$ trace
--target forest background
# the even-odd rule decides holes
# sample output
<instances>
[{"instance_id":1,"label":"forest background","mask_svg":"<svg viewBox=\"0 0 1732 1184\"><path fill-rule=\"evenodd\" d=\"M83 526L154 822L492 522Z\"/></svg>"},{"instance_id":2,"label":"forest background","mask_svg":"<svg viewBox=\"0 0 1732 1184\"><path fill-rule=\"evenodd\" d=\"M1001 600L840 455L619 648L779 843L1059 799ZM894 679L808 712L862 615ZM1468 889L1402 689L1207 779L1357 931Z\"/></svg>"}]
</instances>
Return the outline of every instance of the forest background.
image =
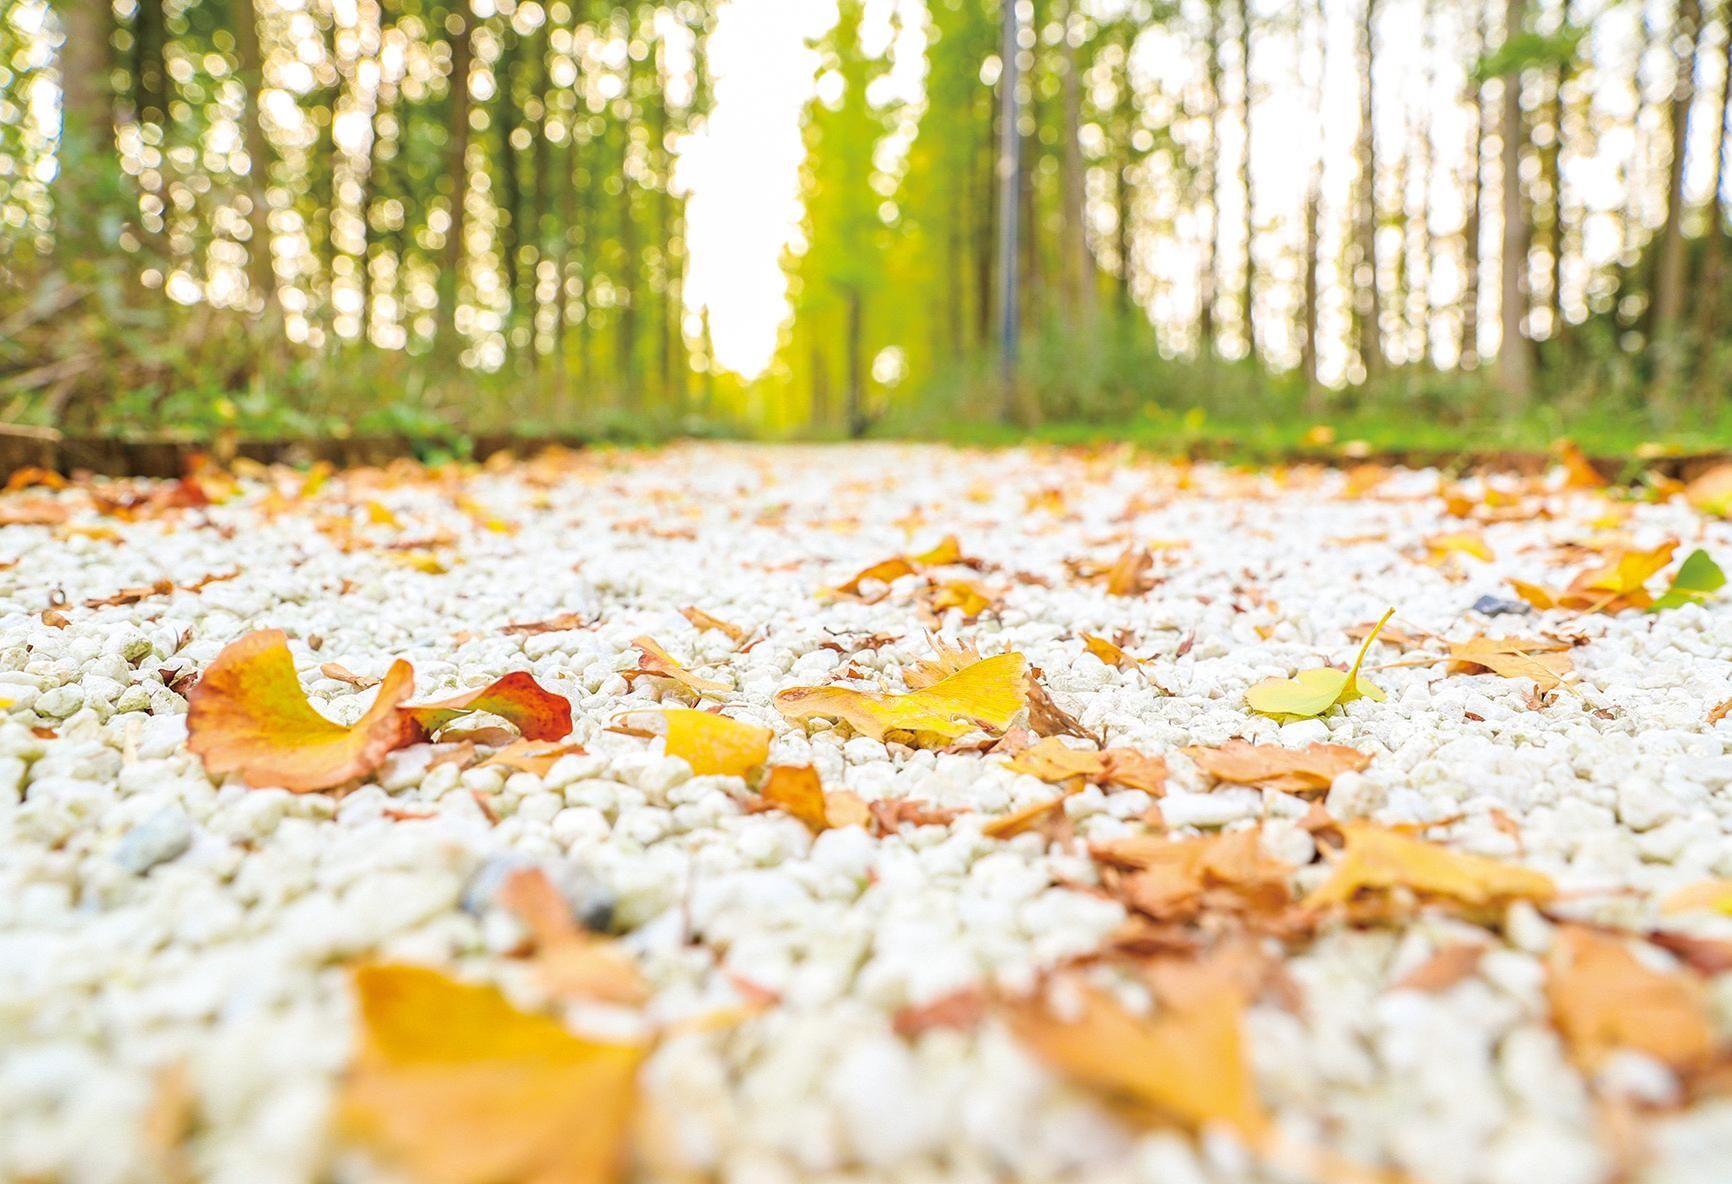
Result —
<instances>
[{"instance_id":1,"label":"forest background","mask_svg":"<svg viewBox=\"0 0 1732 1184\"><path fill-rule=\"evenodd\" d=\"M1379 446L1537 446L1568 433L1595 451L1724 446L1732 439L1732 277L1726 172L1732 4L1682 0L687 0L9 0L0 19L0 422L100 435L291 437L394 433L456 451L482 430L632 442L684 435L1121 439L1180 446L1216 438L1273 446L1362 438Z\"/></svg>"}]
</instances>

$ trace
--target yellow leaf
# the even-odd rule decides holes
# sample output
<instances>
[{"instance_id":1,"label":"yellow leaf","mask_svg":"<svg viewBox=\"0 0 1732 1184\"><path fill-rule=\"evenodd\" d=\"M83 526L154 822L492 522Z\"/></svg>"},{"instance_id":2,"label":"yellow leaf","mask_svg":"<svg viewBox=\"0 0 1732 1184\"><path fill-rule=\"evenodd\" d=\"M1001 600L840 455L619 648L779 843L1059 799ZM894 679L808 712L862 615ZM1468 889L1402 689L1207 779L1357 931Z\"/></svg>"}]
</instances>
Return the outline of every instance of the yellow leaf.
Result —
<instances>
[{"instance_id":1,"label":"yellow leaf","mask_svg":"<svg viewBox=\"0 0 1732 1184\"><path fill-rule=\"evenodd\" d=\"M841 687L794 687L776 693L775 705L787 718L799 722L818 716L844 721L861 734L881 741L888 731L903 731L947 741L977 729L993 733L1002 732L1026 703L1026 663L1021 653L1008 653L979 661L925 688L902 694L860 691Z\"/></svg>"},{"instance_id":2,"label":"yellow leaf","mask_svg":"<svg viewBox=\"0 0 1732 1184\"><path fill-rule=\"evenodd\" d=\"M711 713L687 708L663 710L666 754L686 760L695 775L743 776L767 760L772 734L768 729Z\"/></svg>"},{"instance_id":3,"label":"yellow leaf","mask_svg":"<svg viewBox=\"0 0 1732 1184\"><path fill-rule=\"evenodd\" d=\"M1567 475L1563 486L1567 489L1588 490L1604 488L1608 483L1577 445L1571 439L1565 438L1558 440L1554 446Z\"/></svg>"},{"instance_id":4,"label":"yellow leaf","mask_svg":"<svg viewBox=\"0 0 1732 1184\"><path fill-rule=\"evenodd\" d=\"M1684 495L1689 504L1707 514L1725 518L1732 518L1732 463L1718 465L1702 474L1686 486Z\"/></svg>"},{"instance_id":5,"label":"yellow leaf","mask_svg":"<svg viewBox=\"0 0 1732 1184\"><path fill-rule=\"evenodd\" d=\"M1268 1123L1258 1101L1248 1061L1243 1021L1245 1001L1242 991L1222 975L1212 982L1163 1000L1153 1016L1135 1017L1097 987L1082 987L1082 1009L1074 1017L1061 1020L1036 1001L1015 1003L1007 1013L1012 1031L1039 1056L1068 1077L1128 1109L1131 1117L1144 1122L1174 1121L1192 1129L1222 1124L1256 1145L1267 1135Z\"/></svg>"},{"instance_id":6,"label":"yellow leaf","mask_svg":"<svg viewBox=\"0 0 1732 1184\"><path fill-rule=\"evenodd\" d=\"M1714 1052L1715 1038L1700 985L1682 974L1667 974L1649 967L1634 956L1624 939L1576 925L1565 925L1558 929L1548 961L1547 995L1555 1022L1574 1060L1590 1071L1616 1050L1630 1049L1647 1054L1678 1071L1702 1066Z\"/></svg>"},{"instance_id":7,"label":"yellow leaf","mask_svg":"<svg viewBox=\"0 0 1732 1184\"><path fill-rule=\"evenodd\" d=\"M716 617L701 609L694 607L681 608L681 613L692 625L700 630L711 629L721 632L737 645L745 639L747 631L739 626L733 625Z\"/></svg>"},{"instance_id":8,"label":"yellow leaf","mask_svg":"<svg viewBox=\"0 0 1732 1184\"><path fill-rule=\"evenodd\" d=\"M1671 540L1658 547L1647 551L1629 550L1621 552L1604 568L1586 574L1576 582L1584 589L1609 592L1619 596L1627 596L1641 591L1647 580L1667 566L1678 544L1676 540Z\"/></svg>"},{"instance_id":9,"label":"yellow leaf","mask_svg":"<svg viewBox=\"0 0 1732 1184\"><path fill-rule=\"evenodd\" d=\"M1732 915L1732 880L1712 879L1687 886L1669 895L1660 906L1663 913L1672 914L1696 911L1709 911Z\"/></svg>"},{"instance_id":10,"label":"yellow leaf","mask_svg":"<svg viewBox=\"0 0 1732 1184\"><path fill-rule=\"evenodd\" d=\"M1481 534L1470 532L1456 532L1431 537L1425 542L1432 564L1444 563L1451 554L1464 554L1488 562L1496 558Z\"/></svg>"},{"instance_id":11,"label":"yellow leaf","mask_svg":"<svg viewBox=\"0 0 1732 1184\"><path fill-rule=\"evenodd\" d=\"M280 786L299 793L331 788L376 770L391 750L414 741L416 726L397 707L412 691L412 668L401 659L392 664L369 710L351 727L332 722L313 709L299 683L283 631L261 630L247 634L223 649L188 692L188 746L213 776L238 771L250 787Z\"/></svg>"},{"instance_id":12,"label":"yellow leaf","mask_svg":"<svg viewBox=\"0 0 1732 1184\"><path fill-rule=\"evenodd\" d=\"M1384 693L1368 681L1357 677L1370 645L1395 611L1393 607L1387 611L1364 641L1350 670L1342 672L1329 667L1306 669L1290 679L1272 678L1258 683L1246 693L1246 703L1250 709L1283 722L1316 717L1333 707L1363 697L1382 702Z\"/></svg>"},{"instance_id":13,"label":"yellow leaf","mask_svg":"<svg viewBox=\"0 0 1732 1184\"><path fill-rule=\"evenodd\" d=\"M1305 899L1311 908L1347 903L1362 893L1405 888L1423 897L1445 899L1476 908L1493 907L1520 899L1546 901L1556 892L1551 879L1542 873L1481 856L1459 852L1369 823L1343 822L1338 824L1346 846L1335 865L1331 876Z\"/></svg>"},{"instance_id":14,"label":"yellow leaf","mask_svg":"<svg viewBox=\"0 0 1732 1184\"><path fill-rule=\"evenodd\" d=\"M1129 655L1119 646L1103 638L1085 632L1082 637L1086 651L1092 654L1106 665L1123 669L1140 667L1141 661Z\"/></svg>"},{"instance_id":15,"label":"yellow leaf","mask_svg":"<svg viewBox=\"0 0 1732 1184\"><path fill-rule=\"evenodd\" d=\"M1057 737L1049 737L1022 751L1004 766L1011 771L1028 774L1050 783L1060 783L1075 777L1091 779L1102 775L1106 769L1106 762L1101 752L1070 747Z\"/></svg>"},{"instance_id":16,"label":"yellow leaf","mask_svg":"<svg viewBox=\"0 0 1732 1184\"><path fill-rule=\"evenodd\" d=\"M636 1098L635 1080L643 1049L580 1039L550 1018L521 1012L493 988L460 983L428 968L380 964L356 971L355 983L362 1023L361 1052L339 1098L341 1128L426 1184L487 1184L507 1180L533 1184L608 1184L619 1179Z\"/></svg>"},{"instance_id":17,"label":"yellow leaf","mask_svg":"<svg viewBox=\"0 0 1732 1184\"><path fill-rule=\"evenodd\" d=\"M928 636L936 657L920 660L903 672L904 680L909 687L916 690L928 687L980 660L981 656L971 643L963 642L951 647L942 637Z\"/></svg>"}]
</instances>

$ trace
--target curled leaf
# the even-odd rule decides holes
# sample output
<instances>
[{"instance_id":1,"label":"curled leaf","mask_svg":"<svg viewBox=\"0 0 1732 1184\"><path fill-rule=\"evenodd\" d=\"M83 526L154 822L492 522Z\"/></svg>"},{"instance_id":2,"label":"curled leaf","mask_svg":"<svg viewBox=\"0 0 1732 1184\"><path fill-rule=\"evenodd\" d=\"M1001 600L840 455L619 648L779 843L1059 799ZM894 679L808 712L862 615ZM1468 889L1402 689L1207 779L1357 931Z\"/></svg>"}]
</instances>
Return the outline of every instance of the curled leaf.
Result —
<instances>
[{"instance_id":1,"label":"curled leaf","mask_svg":"<svg viewBox=\"0 0 1732 1184\"><path fill-rule=\"evenodd\" d=\"M460 983L432 969L406 965L376 965L357 970L354 981L362 1025L361 1051L340 1095L341 1128L428 1184L487 1184L504 1179L540 1184L608 1184L619 1179L636 1098L635 1078L644 1050L635 1046L594 1042L579 1038L550 1018L518 1011L493 987Z\"/></svg>"},{"instance_id":2,"label":"curled leaf","mask_svg":"<svg viewBox=\"0 0 1732 1184\"><path fill-rule=\"evenodd\" d=\"M633 640L632 645L643 655L639 667L629 672L627 677L652 676L668 679L678 683L697 695L727 691L733 689L730 684L702 677L693 673L675 659L650 637L643 636Z\"/></svg>"},{"instance_id":3,"label":"curled leaf","mask_svg":"<svg viewBox=\"0 0 1732 1184\"><path fill-rule=\"evenodd\" d=\"M830 824L824 791L817 771L811 766L778 765L771 768L758 792L766 802L789 813L804 823L815 833L826 829Z\"/></svg>"},{"instance_id":4,"label":"curled leaf","mask_svg":"<svg viewBox=\"0 0 1732 1184\"><path fill-rule=\"evenodd\" d=\"M881 741L887 732L898 730L950 741L975 729L1001 733L1026 703L1026 662L1021 654L1009 653L978 661L925 688L906 693L866 692L837 686L788 688L775 694L775 705L787 718L799 722L820 716L844 721L861 734Z\"/></svg>"},{"instance_id":5,"label":"curled leaf","mask_svg":"<svg viewBox=\"0 0 1732 1184\"><path fill-rule=\"evenodd\" d=\"M314 710L300 686L283 631L255 630L225 647L188 691L188 746L213 776L237 771L252 788L279 786L299 793L327 789L375 771L391 751L415 740L414 723L397 708L412 690L412 668L401 659L393 663L367 712L352 726L339 725Z\"/></svg>"},{"instance_id":6,"label":"curled leaf","mask_svg":"<svg viewBox=\"0 0 1732 1184\"><path fill-rule=\"evenodd\" d=\"M1392 606L1383 616L1374 630L1365 638L1350 670L1343 672L1330 667L1307 669L1288 679L1272 678L1258 683L1246 693L1246 702L1249 709L1284 722L1314 718L1333 707L1364 697L1379 701L1384 699L1384 693L1368 681L1359 678L1358 673L1371 644L1395 611Z\"/></svg>"},{"instance_id":7,"label":"curled leaf","mask_svg":"<svg viewBox=\"0 0 1732 1184\"><path fill-rule=\"evenodd\" d=\"M1242 740L1231 740L1217 748L1190 747L1184 750L1203 771L1219 780L1262 787L1297 794L1328 790L1338 775L1365 770L1372 759L1369 755L1347 746L1312 742L1303 749L1289 749L1274 745L1252 745Z\"/></svg>"},{"instance_id":8,"label":"curled leaf","mask_svg":"<svg viewBox=\"0 0 1732 1184\"><path fill-rule=\"evenodd\" d=\"M569 734L573 726L569 699L542 688L528 672L513 672L482 688L430 703L405 705L400 709L415 725L421 738L432 736L461 715L483 712L501 717L516 727L525 739L536 741L556 741Z\"/></svg>"}]
</instances>

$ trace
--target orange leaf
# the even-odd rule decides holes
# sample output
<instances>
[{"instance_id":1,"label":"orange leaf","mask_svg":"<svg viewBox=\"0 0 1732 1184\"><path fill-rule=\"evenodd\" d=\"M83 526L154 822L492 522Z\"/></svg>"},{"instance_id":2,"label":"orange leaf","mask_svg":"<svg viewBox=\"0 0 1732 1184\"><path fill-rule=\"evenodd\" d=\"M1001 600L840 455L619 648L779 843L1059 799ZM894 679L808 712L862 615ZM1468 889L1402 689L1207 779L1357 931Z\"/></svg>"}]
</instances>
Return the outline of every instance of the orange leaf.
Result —
<instances>
[{"instance_id":1,"label":"orange leaf","mask_svg":"<svg viewBox=\"0 0 1732 1184\"><path fill-rule=\"evenodd\" d=\"M825 795L818 773L812 766L777 765L771 768L765 781L757 791L765 801L783 810L803 822L815 833L829 827Z\"/></svg>"},{"instance_id":2,"label":"orange leaf","mask_svg":"<svg viewBox=\"0 0 1732 1184\"><path fill-rule=\"evenodd\" d=\"M535 949L534 958L539 979L547 990L563 998L627 1004L639 1003L647 997L648 989L632 960L614 943L586 931L572 915L570 904L541 869L531 867L512 872L501 885L497 897L498 905L515 914L530 932Z\"/></svg>"},{"instance_id":3,"label":"orange leaf","mask_svg":"<svg viewBox=\"0 0 1732 1184\"><path fill-rule=\"evenodd\" d=\"M1327 790L1339 774L1364 770L1372 760L1369 755L1347 746L1317 743L1295 750L1272 745L1252 745L1236 738L1217 748L1190 747L1184 750L1203 771L1219 780L1270 788L1296 794Z\"/></svg>"},{"instance_id":4,"label":"orange leaf","mask_svg":"<svg viewBox=\"0 0 1732 1184\"><path fill-rule=\"evenodd\" d=\"M680 684L697 695L733 690L730 684L711 679L704 678L693 673L675 659L650 637L641 636L631 643L643 655L640 667L627 675L647 675L669 679Z\"/></svg>"},{"instance_id":5,"label":"orange leaf","mask_svg":"<svg viewBox=\"0 0 1732 1184\"><path fill-rule=\"evenodd\" d=\"M1068 1077L1125 1105L1133 1118L1145 1122L1174 1121L1193 1129L1221 1123L1255 1144L1267 1135L1268 1123L1258 1101L1248 1061L1242 1018L1246 1001L1240 988L1226 977L1198 967L1197 976L1212 975L1206 986L1163 997L1158 1011L1151 1017L1134 1016L1098 988L1082 987L1082 1008L1075 1017L1063 1021L1035 1001L1014 1004L1007 1015L1013 1032L1037 1054Z\"/></svg>"},{"instance_id":6,"label":"orange leaf","mask_svg":"<svg viewBox=\"0 0 1732 1184\"><path fill-rule=\"evenodd\" d=\"M564 697L542 688L529 672L509 673L485 687L430 703L404 705L400 710L414 722L421 738L432 735L461 715L480 711L498 716L515 726L526 740L556 741L572 731L571 703Z\"/></svg>"},{"instance_id":7,"label":"orange leaf","mask_svg":"<svg viewBox=\"0 0 1732 1184\"><path fill-rule=\"evenodd\" d=\"M567 755L582 755L586 750L579 744L525 739L517 739L482 761L480 767L496 765L544 777L560 759Z\"/></svg>"},{"instance_id":8,"label":"orange leaf","mask_svg":"<svg viewBox=\"0 0 1732 1184\"><path fill-rule=\"evenodd\" d=\"M534 1184L607 1184L619 1180L636 1098L635 1080L643 1049L580 1039L550 1018L518 1011L493 987L463 984L430 969L403 964L365 967L354 975L362 1026L362 1051L340 1094L340 1124L352 1136L368 1144L427 1184L488 1184L506 1179Z\"/></svg>"},{"instance_id":9,"label":"orange leaf","mask_svg":"<svg viewBox=\"0 0 1732 1184\"><path fill-rule=\"evenodd\" d=\"M747 632L744 628L731 624L695 607L681 608L681 613L692 625L700 630L712 629L722 633L737 645L745 639Z\"/></svg>"},{"instance_id":10,"label":"orange leaf","mask_svg":"<svg viewBox=\"0 0 1732 1184\"><path fill-rule=\"evenodd\" d=\"M412 669L406 661L394 661L369 710L351 727L332 722L313 709L300 685L283 631L260 629L224 647L188 693L188 746L212 776L238 771L251 787L280 786L299 793L327 789L373 772L391 751L416 740L413 722L397 708L412 690Z\"/></svg>"},{"instance_id":11,"label":"orange leaf","mask_svg":"<svg viewBox=\"0 0 1732 1184\"><path fill-rule=\"evenodd\" d=\"M1665 974L1640 962L1623 939L1575 925L1560 927L1548 963L1547 993L1555 1022L1576 1062L1591 1070L1618 1048L1643 1052L1679 1071L1704 1064L1716 1043L1700 985L1683 974Z\"/></svg>"}]
</instances>

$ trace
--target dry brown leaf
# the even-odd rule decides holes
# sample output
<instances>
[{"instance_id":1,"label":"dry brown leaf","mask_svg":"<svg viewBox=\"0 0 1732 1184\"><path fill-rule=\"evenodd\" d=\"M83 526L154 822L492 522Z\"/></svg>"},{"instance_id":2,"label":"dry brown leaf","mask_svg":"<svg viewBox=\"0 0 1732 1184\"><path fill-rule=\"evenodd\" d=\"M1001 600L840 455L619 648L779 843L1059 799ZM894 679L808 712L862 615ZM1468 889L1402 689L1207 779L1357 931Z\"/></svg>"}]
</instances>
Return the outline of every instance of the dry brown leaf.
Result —
<instances>
[{"instance_id":1,"label":"dry brown leaf","mask_svg":"<svg viewBox=\"0 0 1732 1184\"><path fill-rule=\"evenodd\" d=\"M1563 685L1564 676L1574 671L1569 645L1562 642L1509 637L1491 638L1480 636L1462 642L1449 644L1450 663L1446 669L1449 674L1477 674L1489 672L1508 678L1532 678L1537 691L1545 692Z\"/></svg>"},{"instance_id":2,"label":"dry brown leaf","mask_svg":"<svg viewBox=\"0 0 1732 1184\"><path fill-rule=\"evenodd\" d=\"M1427 959L1390 986L1392 990L1412 990L1430 993L1443 991L1472 975L1477 969L1486 949L1483 944L1463 943L1446 945L1439 948Z\"/></svg>"},{"instance_id":3,"label":"dry brown leaf","mask_svg":"<svg viewBox=\"0 0 1732 1184\"><path fill-rule=\"evenodd\" d=\"M1033 828L1035 824L1061 810L1066 799L1080 790L1082 783L1078 782L1057 797L1033 804L1011 813L993 819L983 826L982 833L985 837L1000 840L1015 838Z\"/></svg>"},{"instance_id":4,"label":"dry brown leaf","mask_svg":"<svg viewBox=\"0 0 1732 1184\"><path fill-rule=\"evenodd\" d=\"M545 990L564 999L635 1005L648 997L648 987L630 957L615 943L590 932L574 918L569 902L540 868L514 870L501 884L496 898L499 906L514 914L529 932L537 977Z\"/></svg>"},{"instance_id":5,"label":"dry brown leaf","mask_svg":"<svg viewBox=\"0 0 1732 1184\"><path fill-rule=\"evenodd\" d=\"M1703 1066L1714 1052L1715 1036L1700 983L1684 974L1655 971L1637 958L1624 939L1577 925L1560 926L1548 961L1547 995L1555 1022L1574 1060L1590 1072L1618 1049L1630 1049L1647 1054L1680 1072Z\"/></svg>"},{"instance_id":6,"label":"dry brown leaf","mask_svg":"<svg viewBox=\"0 0 1732 1184\"><path fill-rule=\"evenodd\" d=\"M575 743L526 739L515 739L481 762L480 767L495 765L545 778L555 764L566 755L582 755L587 750Z\"/></svg>"},{"instance_id":7,"label":"dry brown leaf","mask_svg":"<svg viewBox=\"0 0 1732 1184\"><path fill-rule=\"evenodd\" d=\"M1312 743L1301 749L1288 749L1273 745L1253 745L1236 738L1217 748L1190 747L1184 750L1204 772L1219 780L1268 788L1295 794L1326 791L1340 774L1361 771L1370 765L1370 755L1343 745Z\"/></svg>"},{"instance_id":8,"label":"dry brown leaf","mask_svg":"<svg viewBox=\"0 0 1732 1184\"><path fill-rule=\"evenodd\" d=\"M1148 549L1133 547L1125 549L1107 572L1105 578L1106 591L1109 595L1120 596L1140 595L1153 587L1155 582L1150 574L1154 558Z\"/></svg>"},{"instance_id":9,"label":"dry brown leaf","mask_svg":"<svg viewBox=\"0 0 1732 1184\"><path fill-rule=\"evenodd\" d=\"M1041 681L1042 671L1037 667L1028 671L1026 690L1029 726L1036 734L1044 737L1071 736L1101 745L1100 739L1086 730L1074 716L1059 707Z\"/></svg>"},{"instance_id":10,"label":"dry brown leaf","mask_svg":"<svg viewBox=\"0 0 1732 1184\"><path fill-rule=\"evenodd\" d=\"M641 636L631 643L643 655L639 667L625 673L628 679L639 676L653 676L674 681L699 696L733 690L730 684L696 675L676 660L650 637Z\"/></svg>"},{"instance_id":11,"label":"dry brown leaf","mask_svg":"<svg viewBox=\"0 0 1732 1184\"><path fill-rule=\"evenodd\" d=\"M1049 783L1062 783L1077 777L1098 785L1114 785L1143 790L1158 796L1163 794L1168 771L1164 759L1127 748L1096 750L1072 748L1056 737L1048 737L1029 747L1019 750L1005 767L1012 771L1029 774Z\"/></svg>"},{"instance_id":12,"label":"dry brown leaf","mask_svg":"<svg viewBox=\"0 0 1732 1184\"><path fill-rule=\"evenodd\" d=\"M1732 697L1711 709L1706 719L1707 723L1711 725L1726 719L1728 715L1732 713Z\"/></svg>"},{"instance_id":13,"label":"dry brown leaf","mask_svg":"<svg viewBox=\"0 0 1732 1184\"><path fill-rule=\"evenodd\" d=\"M55 629L65 629L71 624L70 619L63 613L53 608L42 610L39 618L43 624Z\"/></svg>"},{"instance_id":14,"label":"dry brown leaf","mask_svg":"<svg viewBox=\"0 0 1732 1184\"><path fill-rule=\"evenodd\" d=\"M688 606L680 610L682 615L695 627L700 630L714 630L720 632L737 645L744 641L747 635L747 630L722 620L699 608Z\"/></svg>"},{"instance_id":15,"label":"dry brown leaf","mask_svg":"<svg viewBox=\"0 0 1732 1184\"><path fill-rule=\"evenodd\" d=\"M1287 908L1291 901L1290 878L1293 868L1265 852L1257 829L1246 829L1213 835L1176 839L1155 835L1129 836L1090 848L1096 861L1127 872L1118 888L1127 905L1158 921L1186 920L1198 914L1207 902L1215 912L1234 911L1273 915Z\"/></svg>"},{"instance_id":16,"label":"dry brown leaf","mask_svg":"<svg viewBox=\"0 0 1732 1184\"><path fill-rule=\"evenodd\" d=\"M532 636L555 632L575 631L584 628L586 623L583 617L575 612L564 612L541 621L509 623L500 631L507 635Z\"/></svg>"},{"instance_id":17,"label":"dry brown leaf","mask_svg":"<svg viewBox=\"0 0 1732 1184\"><path fill-rule=\"evenodd\" d=\"M904 823L918 827L929 825L947 825L969 810L965 807L953 808L939 808L917 799L880 799L868 803L868 813L877 832L881 837L896 833Z\"/></svg>"},{"instance_id":18,"label":"dry brown leaf","mask_svg":"<svg viewBox=\"0 0 1732 1184\"><path fill-rule=\"evenodd\" d=\"M365 689L378 685L382 681L378 678L358 675L337 663L331 662L320 665L320 673L325 677L349 685L357 689Z\"/></svg>"},{"instance_id":19,"label":"dry brown leaf","mask_svg":"<svg viewBox=\"0 0 1732 1184\"><path fill-rule=\"evenodd\" d=\"M644 1051L636 1046L598 1043L576 1037L552 1019L516 1010L495 988L459 983L431 969L404 964L365 967L354 975L362 1026L361 1051L340 1095L340 1126L348 1135L369 1145L426 1184L494 1184L505 1179L535 1184L611 1184L620 1179L636 1098L636 1073Z\"/></svg>"}]
</instances>

